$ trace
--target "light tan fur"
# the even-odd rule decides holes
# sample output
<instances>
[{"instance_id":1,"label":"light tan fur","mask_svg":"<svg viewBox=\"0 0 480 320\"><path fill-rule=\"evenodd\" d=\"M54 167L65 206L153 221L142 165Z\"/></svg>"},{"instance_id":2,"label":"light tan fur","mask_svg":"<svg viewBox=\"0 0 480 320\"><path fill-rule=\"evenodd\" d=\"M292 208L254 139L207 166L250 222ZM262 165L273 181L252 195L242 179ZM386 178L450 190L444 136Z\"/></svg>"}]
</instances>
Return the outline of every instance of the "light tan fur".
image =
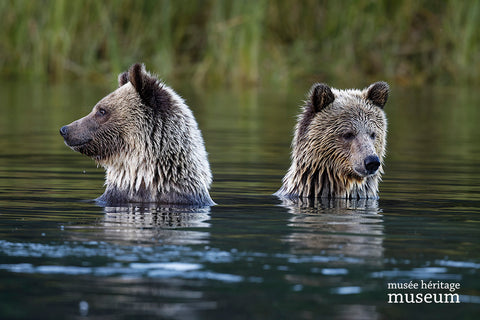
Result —
<instances>
[{"instance_id":1,"label":"light tan fur","mask_svg":"<svg viewBox=\"0 0 480 320\"><path fill-rule=\"evenodd\" d=\"M119 76L119 88L98 102L90 114L62 128L61 133L64 137L66 144L74 150L91 157L106 170L105 193L96 200L108 205L132 202L149 202L192 205L213 205L208 190L212 181L212 177L202 136L192 112L177 93L146 71L143 65L136 64L131 67L129 71Z\"/></svg>"},{"instance_id":2,"label":"light tan fur","mask_svg":"<svg viewBox=\"0 0 480 320\"><path fill-rule=\"evenodd\" d=\"M388 84L379 82L363 90L352 89L346 90L332 89L322 83L314 85L298 119L292 144L291 166L283 179L283 186L277 191L276 196L286 198L345 198L349 199L370 198L377 198L378 186L383 170L383 162L386 146L387 121L383 108L388 96ZM379 159L379 165L377 169L375 165L366 165L372 160ZM366 167L372 166L369 171Z\"/></svg>"}]
</instances>

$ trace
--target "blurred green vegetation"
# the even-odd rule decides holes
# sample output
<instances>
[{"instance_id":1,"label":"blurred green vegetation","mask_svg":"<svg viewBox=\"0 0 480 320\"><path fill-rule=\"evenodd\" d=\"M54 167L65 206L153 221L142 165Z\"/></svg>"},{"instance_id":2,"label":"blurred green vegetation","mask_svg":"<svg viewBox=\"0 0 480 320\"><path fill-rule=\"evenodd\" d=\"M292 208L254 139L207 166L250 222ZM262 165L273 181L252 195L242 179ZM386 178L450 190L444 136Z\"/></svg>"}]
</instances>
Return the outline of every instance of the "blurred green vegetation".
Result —
<instances>
[{"instance_id":1,"label":"blurred green vegetation","mask_svg":"<svg viewBox=\"0 0 480 320\"><path fill-rule=\"evenodd\" d=\"M280 0L225 1L217 0L157 0L153 1L119 0L85 0L81 1L59 0L0 0L0 74L8 77L17 76L61 81L74 78L103 81L124 70L134 62L145 62L149 69L168 79L189 77L197 85L278 83L286 84L299 79L311 79L315 81L365 82L372 80L382 79L404 85L441 84L480 84L480 2L475 0L458 1L454 0L438 1L419 0L387 1L360 0L356 1Z\"/></svg>"}]
</instances>

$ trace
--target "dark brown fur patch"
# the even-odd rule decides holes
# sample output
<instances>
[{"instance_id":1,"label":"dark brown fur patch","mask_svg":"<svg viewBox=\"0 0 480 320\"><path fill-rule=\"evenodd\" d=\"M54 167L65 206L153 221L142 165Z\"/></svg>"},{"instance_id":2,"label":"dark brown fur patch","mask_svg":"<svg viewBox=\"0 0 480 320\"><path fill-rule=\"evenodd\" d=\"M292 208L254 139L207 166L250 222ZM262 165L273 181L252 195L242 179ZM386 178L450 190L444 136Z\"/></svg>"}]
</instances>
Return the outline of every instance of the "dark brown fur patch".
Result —
<instances>
[{"instance_id":1,"label":"dark brown fur patch","mask_svg":"<svg viewBox=\"0 0 480 320\"><path fill-rule=\"evenodd\" d=\"M335 98L329 86L325 84L321 83L315 83L311 88L309 94L309 100L299 123L299 128L298 126L299 134L299 138L303 137L316 113L323 109L332 103L335 99Z\"/></svg>"},{"instance_id":2,"label":"dark brown fur patch","mask_svg":"<svg viewBox=\"0 0 480 320\"><path fill-rule=\"evenodd\" d=\"M142 65L138 63L132 65L129 70L129 80L135 88L137 92L141 94L143 90L143 84L142 69Z\"/></svg>"},{"instance_id":3,"label":"dark brown fur patch","mask_svg":"<svg viewBox=\"0 0 480 320\"><path fill-rule=\"evenodd\" d=\"M374 104L383 109L383 108L387 101L389 93L389 87L387 83L385 82L377 82L373 84L368 88L367 99L373 102Z\"/></svg>"},{"instance_id":4,"label":"dark brown fur patch","mask_svg":"<svg viewBox=\"0 0 480 320\"><path fill-rule=\"evenodd\" d=\"M326 107L333 102L335 98L329 86L325 84L321 83L316 83L318 84L313 85L311 90L310 93L310 98L314 111L317 112L321 110Z\"/></svg>"},{"instance_id":5,"label":"dark brown fur patch","mask_svg":"<svg viewBox=\"0 0 480 320\"><path fill-rule=\"evenodd\" d=\"M166 106L170 105L170 95L164 90L161 82L155 77L145 72L143 65L137 62L136 64L132 65L128 71L119 75L119 82L120 84L126 81L130 81L146 105L150 106L154 112L165 110Z\"/></svg>"},{"instance_id":6,"label":"dark brown fur patch","mask_svg":"<svg viewBox=\"0 0 480 320\"><path fill-rule=\"evenodd\" d=\"M308 104L305 109L305 110L301 116L301 119L298 125L298 139L302 139L307 131L308 131L308 127L316 113L311 109L314 109L310 106L310 102L308 102Z\"/></svg>"}]
</instances>

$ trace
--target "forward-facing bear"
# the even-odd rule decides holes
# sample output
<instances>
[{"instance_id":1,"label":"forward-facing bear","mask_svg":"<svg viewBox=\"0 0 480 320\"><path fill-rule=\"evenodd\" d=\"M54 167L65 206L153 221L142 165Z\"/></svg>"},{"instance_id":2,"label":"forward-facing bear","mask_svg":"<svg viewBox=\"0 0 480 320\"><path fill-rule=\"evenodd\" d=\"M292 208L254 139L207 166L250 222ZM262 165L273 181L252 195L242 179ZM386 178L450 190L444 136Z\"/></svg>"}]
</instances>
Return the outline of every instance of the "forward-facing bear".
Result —
<instances>
[{"instance_id":1,"label":"forward-facing bear","mask_svg":"<svg viewBox=\"0 0 480 320\"><path fill-rule=\"evenodd\" d=\"M325 84L314 84L311 89L308 98L298 119L292 144L291 166L283 179L283 186L274 194L280 197L289 199L304 198L344 198L348 199L377 198L378 186L383 170L383 161L386 145L387 121L383 108L387 101L389 90L388 84L384 82L377 82L362 90L353 89L347 90L338 90L330 87Z\"/></svg>"},{"instance_id":2,"label":"forward-facing bear","mask_svg":"<svg viewBox=\"0 0 480 320\"><path fill-rule=\"evenodd\" d=\"M180 96L145 70L143 64L135 64L127 71L118 76L119 88L105 97L97 103L90 114L61 128L60 133L70 148L92 158L106 169L105 193L96 200L105 205L124 204L134 202L144 203L151 202L157 203L206 206L214 204L208 192L212 179L210 168L202 136L195 119L191 111Z\"/></svg>"}]
</instances>

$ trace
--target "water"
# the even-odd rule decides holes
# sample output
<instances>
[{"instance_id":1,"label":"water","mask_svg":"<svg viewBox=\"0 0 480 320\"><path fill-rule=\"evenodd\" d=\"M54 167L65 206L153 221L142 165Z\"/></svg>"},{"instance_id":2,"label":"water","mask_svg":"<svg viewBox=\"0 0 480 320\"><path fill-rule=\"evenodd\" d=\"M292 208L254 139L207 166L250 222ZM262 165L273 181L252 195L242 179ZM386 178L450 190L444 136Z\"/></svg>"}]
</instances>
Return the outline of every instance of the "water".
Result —
<instances>
[{"instance_id":1,"label":"water","mask_svg":"<svg viewBox=\"0 0 480 320\"><path fill-rule=\"evenodd\" d=\"M193 109L204 135L214 176L212 197L219 204L208 210L172 210L168 208L102 208L89 201L103 193L103 170L95 167L94 162L67 148L58 133L59 127L86 114L112 88L82 84L51 86L23 83L3 83L0 92L0 319L52 318L279 319L452 319L476 319L480 309L480 168L480 135L478 128L480 94L464 89L394 89L386 108L389 121L388 153L385 178L380 187L380 200L314 203L302 207L283 203L273 196L289 164L289 149L295 117L309 84L290 89L232 90L195 91L189 88L177 89ZM422 281L458 285L459 303L389 303L389 293L448 294L447 289L391 289L388 284L422 285Z\"/></svg>"}]
</instances>

